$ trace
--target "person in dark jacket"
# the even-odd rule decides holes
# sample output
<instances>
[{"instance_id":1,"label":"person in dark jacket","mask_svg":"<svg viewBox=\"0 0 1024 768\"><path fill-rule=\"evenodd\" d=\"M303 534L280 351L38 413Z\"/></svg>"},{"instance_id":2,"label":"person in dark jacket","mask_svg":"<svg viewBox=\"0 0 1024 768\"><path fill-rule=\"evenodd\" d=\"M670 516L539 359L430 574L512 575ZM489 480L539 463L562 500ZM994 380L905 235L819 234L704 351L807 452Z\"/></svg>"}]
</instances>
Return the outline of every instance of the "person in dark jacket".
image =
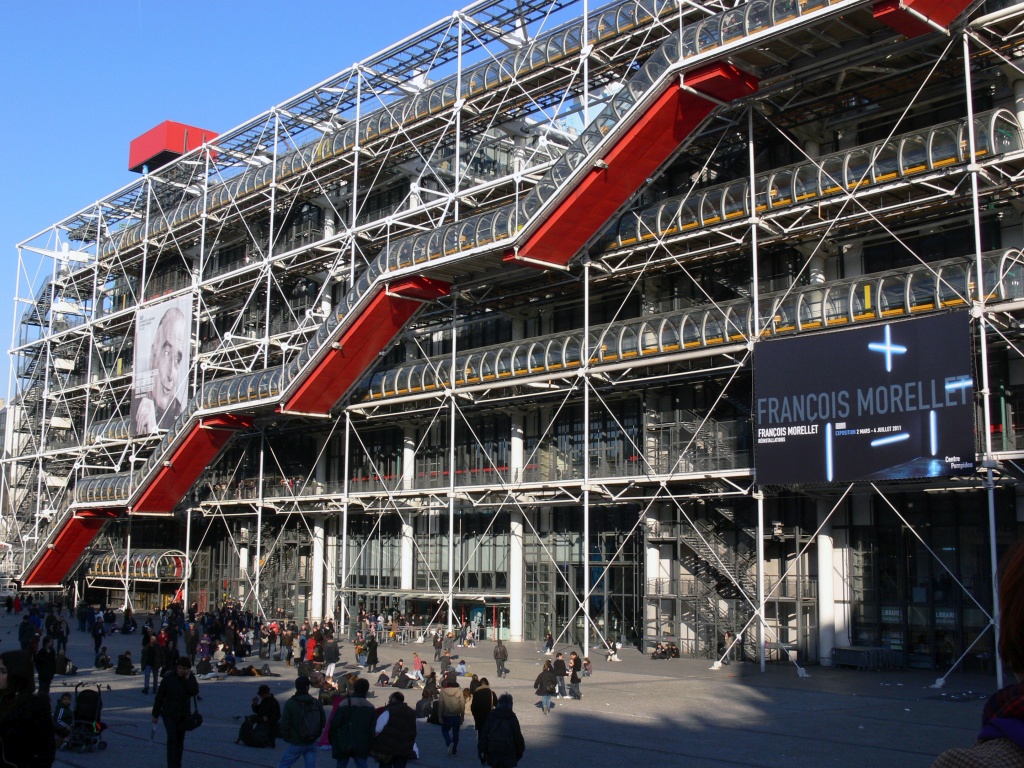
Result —
<instances>
[{"instance_id":1,"label":"person in dark jacket","mask_svg":"<svg viewBox=\"0 0 1024 768\"><path fill-rule=\"evenodd\" d=\"M150 691L150 680L152 675L153 689L155 693L158 684L157 679L157 659L156 636L149 635L143 647L140 656L140 663L144 676L144 686L143 693L147 695Z\"/></svg>"},{"instance_id":2,"label":"person in dark jacket","mask_svg":"<svg viewBox=\"0 0 1024 768\"><path fill-rule=\"evenodd\" d=\"M519 721L512 708L513 702L511 694L505 693L498 698L497 706L488 716L484 728L479 737L479 748L482 761L493 768L515 768L525 752L525 743Z\"/></svg>"},{"instance_id":3,"label":"person in dark jacket","mask_svg":"<svg viewBox=\"0 0 1024 768\"><path fill-rule=\"evenodd\" d=\"M394 768L406 768L407 761L414 756L414 747L417 733L416 714L405 702L404 696L399 690L389 696L388 704L376 721L375 735L371 745L371 752L381 764Z\"/></svg>"},{"instance_id":4,"label":"person in dark jacket","mask_svg":"<svg viewBox=\"0 0 1024 768\"><path fill-rule=\"evenodd\" d=\"M375 728L377 717L375 708L366 698L370 685L368 679L360 678L354 682L352 693L341 700L332 717L329 728L329 737L332 748L332 754L337 762L337 768L346 768L351 757L358 768L367 768L367 759L375 733Z\"/></svg>"},{"instance_id":5,"label":"person in dark jacket","mask_svg":"<svg viewBox=\"0 0 1024 768\"><path fill-rule=\"evenodd\" d=\"M551 708L551 696L557 692L557 679L552 669L551 660L545 662L544 668L535 681L535 691L542 699L542 708L545 715L548 714Z\"/></svg>"},{"instance_id":6,"label":"person in dark jacket","mask_svg":"<svg viewBox=\"0 0 1024 768\"><path fill-rule=\"evenodd\" d=\"M378 644L374 633L370 635L366 642L366 668L369 673L375 671L376 667L379 663L378 654Z\"/></svg>"},{"instance_id":7,"label":"person in dark jacket","mask_svg":"<svg viewBox=\"0 0 1024 768\"><path fill-rule=\"evenodd\" d=\"M495 707L497 702L497 698L493 691L489 686L489 682L487 678L482 678L477 688L473 693L471 705L471 712L473 716L475 729L478 733L481 732L490 713Z\"/></svg>"},{"instance_id":8,"label":"person in dark jacket","mask_svg":"<svg viewBox=\"0 0 1024 768\"><path fill-rule=\"evenodd\" d=\"M53 637L45 636L42 642L42 646L35 655L35 665L39 680L38 695L48 697L51 683L56 673L56 655L54 647Z\"/></svg>"},{"instance_id":9,"label":"person in dark jacket","mask_svg":"<svg viewBox=\"0 0 1024 768\"><path fill-rule=\"evenodd\" d=\"M493 654L499 679L503 678L505 673L505 664L508 658L508 650L503 644L502 640L498 638Z\"/></svg>"},{"instance_id":10,"label":"person in dark jacket","mask_svg":"<svg viewBox=\"0 0 1024 768\"><path fill-rule=\"evenodd\" d=\"M258 687L257 695L253 700L251 707L254 716L259 723L267 729L269 740L268 746L273 748L278 731L279 722L282 714L280 704L272 694L269 685L263 684Z\"/></svg>"},{"instance_id":11,"label":"person in dark jacket","mask_svg":"<svg viewBox=\"0 0 1024 768\"><path fill-rule=\"evenodd\" d=\"M22 616L22 621L19 626L18 633L18 638L21 649L27 651L31 650L31 646L37 635L37 629L32 623L28 614ZM97 644L97 651L99 646Z\"/></svg>"},{"instance_id":12,"label":"person in dark jacket","mask_svg":"<svg viewBox=\"0 0 1024 768\"><path fill-rule=\"evenodd\" d=\"M568 698L565 681L568 672L563 653L559 652L556 656L552 666L552 670L557 680L557 696L559 699Z\"/></svg>"},{"instance_id":13,"label":"person in dark jacket","mask_svg":"<svg viewBox=\"0 0 1024 768\"><path fill-rule=\"evenodd\" d=\"M181 768L185 736L185 722L190 712L192 697L198 696L199 690L198 682L192 671L190 659L181 656L177 661L174 669L165 673L158 687L152 711L152 721L155 726L162 715L167 737L167 768Z\"/></svg>"},{"instance_id":14,"label":"person in dark jacket","mask_svg":"<svg viewBox=\"0 0 1024 768\"><path fill-rule=\"evenodd\" d=\"M299 758L303 758L305 768L314 768L319 747L317 741L326 724L326 717L319 701L309 694L310 678L301 675L295 679L296 693L286 702L282 711L279 728L279 735L288 745L278 762L278 768L287 768L297 762ZM319 725L311 741L303 732L302 725L306 709L314 705L319 711Z\"/></svg>"},{"instance_id":15,"label":"person in dark jacket","mask_svg":"<svg viewBox=\"0 0 1024 768\"><path fill-rule=\"evenodd\" d=\"M52 765L55 755L54 729L49 706L46 700L35 694L35 673L30 652L17 650L0 654L0 765L13 768L47 768Z\"/></svg>"}]
</instances>

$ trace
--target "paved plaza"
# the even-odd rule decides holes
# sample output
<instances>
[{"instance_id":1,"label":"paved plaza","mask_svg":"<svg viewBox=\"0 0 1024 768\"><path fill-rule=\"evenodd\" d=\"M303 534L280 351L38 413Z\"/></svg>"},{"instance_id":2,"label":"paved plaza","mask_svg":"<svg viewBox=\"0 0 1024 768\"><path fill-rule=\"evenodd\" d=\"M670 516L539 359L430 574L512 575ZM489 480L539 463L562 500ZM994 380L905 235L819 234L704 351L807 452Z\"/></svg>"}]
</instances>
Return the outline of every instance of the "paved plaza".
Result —
<instances>
[{"instance_id":1,"label":"paved plaza","mask_svg":"<svg viewBox=\"0 0 1024 768\"><path fill-rule=\"evenodd\" d=\"M582 701L558 700L547 718L538 707L532 684L545 657L534 643L508 644L511 679L496 681L489 642L456 651L468 661L470 671L489 678L496 693L512 692L528 748L520 765L607 768L662 766L750 766L812 768L819 766L927 766L947 747L972 744L984 700L995 687L995 678L953 674L941 690L930 688L938 673L808 668L809 678L800 678L792 665L770 664L764 674L753 664L735 664L713 672L707 660L650 660L636 652L625 652L618 664L594 653L594 677L584 679ZM92 639L73 628L69 644L70 656L81 668L79 676L54 678L53 697L80 681L102 685L108 750L84 754L57 753L59 766L127 765L156 767L165 765L165 739L162 723L151 742L151 696L142 694L142 679L92 670ZM200 682L204 726L187 736L184 768L275 767L283 748L258 750L234 744L238 728L260 683L267 682L282 704L293 692L294 669L281 662L269 662L279 678L232 678ZM471 717L467 717L457 758L447 756L438 726L420 726L420 766L478 765ZM379 650L383 665L403 657L408 665L415 650L430 662L433 648L422 644L384 645ZM140 647L139 635L106 637L111 658L128 648L137 663ZM17 648L16 624L20 617L0 613L0 649ZM341 669L353 660L351 645L343 644ZM373 687L378 705L383 704L390 689ZM334 767L329 751L318 755L319 766ZM406 691L413 704L419 691Z\"/></svg>"}]
</instances>

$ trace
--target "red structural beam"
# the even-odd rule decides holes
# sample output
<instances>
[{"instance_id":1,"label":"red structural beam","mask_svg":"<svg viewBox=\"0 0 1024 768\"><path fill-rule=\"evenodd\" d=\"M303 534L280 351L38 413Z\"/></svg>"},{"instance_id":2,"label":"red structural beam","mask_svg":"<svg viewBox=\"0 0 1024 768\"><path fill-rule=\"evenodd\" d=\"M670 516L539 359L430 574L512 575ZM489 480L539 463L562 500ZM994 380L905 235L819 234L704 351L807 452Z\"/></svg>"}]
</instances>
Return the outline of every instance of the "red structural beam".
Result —
<instances>
[{"instance_id":1,"label":"red structural beam","mask_svg":"<svg viewBox=\"0 0 1024 768\"><path fill-rule=\"evenodd\" d=\"M937 31L919 16L925 17L940 27L945 28L964 11L969 3L965 0L901 0L882 0L873 6L873 16L906 37L911 38Z\"/></svg>"},{"instance_id":2,"label":"red structural beam","mask_svg":"<svg viewBox=\"0 0 1024 768\"><path fill-rule=\"evenodd\" d=\"M718 63L684 74L684 88L677 83L670 85L603 158L602 167L591 169L579 184L555 209L520 249L519 255L532 261L564 266L630 197L634 194L720 102L728 102L757 91L757 79L727 63ZM506 260L515 260L511 254Z\"/></svg>"},{"instance_id":3,"label":"red structural beam","mask_svg":"<svg viewBox=\"0 0 1024 768\"><path fill-rule=\"evenodd\" d=\"M281 410L287 412L326 414L364 373L413 316L424 301L436 299L448 293L451 287L446 283L421 277L391 283L386 290L380 290L286 402Z\"/></svg>"},{"instance_id":4,"label":"red structural beam","mask_svg":"<svg viewBox=\"0 0 1024 768\"><path fill-rule=\"evenodd\" d=\"M189 430L131 508L130 513L161 514L172 514L175 507L234 434L239 430L251 427L254 421L249 417L231 414L220 414L203 418L193 423Z\"/></svg>"},{"instance_id":5,"label":"red structural beam","mask_svg":"<svg viewBox=\"0 0 1024 768\"><path fill-rule=\"evenodd\" d=\"M76 512L73 516L65 520L60 531L25 577L21 585L26 589L38 589L59 587L107 521L117 516L119 512L108 510L85 510Z\"/></svg>"}]
</instances>

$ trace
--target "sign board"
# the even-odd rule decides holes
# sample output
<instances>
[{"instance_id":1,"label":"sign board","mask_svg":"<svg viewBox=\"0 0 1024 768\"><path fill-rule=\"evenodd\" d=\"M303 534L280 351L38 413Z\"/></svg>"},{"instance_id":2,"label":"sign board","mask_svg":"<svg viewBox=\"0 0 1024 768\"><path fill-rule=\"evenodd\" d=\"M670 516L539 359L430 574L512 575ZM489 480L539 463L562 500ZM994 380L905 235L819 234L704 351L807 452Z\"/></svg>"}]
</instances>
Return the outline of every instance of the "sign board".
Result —
<instances>
[{"instance_id":1,"label":"sign board","mask_svg":"<svg viewBox=\"0 0 1024 768\"><path fill-rule=\"evenodd\" d=\"M969 314L965 310L897 322L873 324L860 328L759 342L754 351L754 432L756 477L759 485L790 485L936 477L971 474L975 465L975 418Z\"/></svg>"}]
</instances>

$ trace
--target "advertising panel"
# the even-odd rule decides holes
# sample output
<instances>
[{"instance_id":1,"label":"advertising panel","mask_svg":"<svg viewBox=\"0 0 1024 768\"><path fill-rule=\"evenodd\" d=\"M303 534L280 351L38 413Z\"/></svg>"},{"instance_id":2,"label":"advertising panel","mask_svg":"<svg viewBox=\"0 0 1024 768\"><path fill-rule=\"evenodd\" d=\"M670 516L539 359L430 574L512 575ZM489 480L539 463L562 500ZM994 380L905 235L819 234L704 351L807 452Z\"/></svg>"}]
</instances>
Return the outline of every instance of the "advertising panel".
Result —
<instances>
[{"instance_id":1,"label":"advertising panel","mask_svg":"<svg viewBox=\"0 0 1024 768\"><path fill-rule=\"evenodd\" d=\"M961 311L903 321L758 343L754 353L754 437L756 477L761 486L919 478L971 474L975 461L975 418L969 313Z\"/></svg>"},{"instance_id":2,"label":"advertising panel","mask_svg":"<svg viewBox=\"0 0 1024 768\"><path fill-rule=\"evenodd\" d=\"M130 414L132 436L139 436L170 428L181 413L187 401L188 377L190 367L192 300L190 296L183 296L142 310L137 314L134 353L134 382Z\"/></svg>"}]
</instances>

